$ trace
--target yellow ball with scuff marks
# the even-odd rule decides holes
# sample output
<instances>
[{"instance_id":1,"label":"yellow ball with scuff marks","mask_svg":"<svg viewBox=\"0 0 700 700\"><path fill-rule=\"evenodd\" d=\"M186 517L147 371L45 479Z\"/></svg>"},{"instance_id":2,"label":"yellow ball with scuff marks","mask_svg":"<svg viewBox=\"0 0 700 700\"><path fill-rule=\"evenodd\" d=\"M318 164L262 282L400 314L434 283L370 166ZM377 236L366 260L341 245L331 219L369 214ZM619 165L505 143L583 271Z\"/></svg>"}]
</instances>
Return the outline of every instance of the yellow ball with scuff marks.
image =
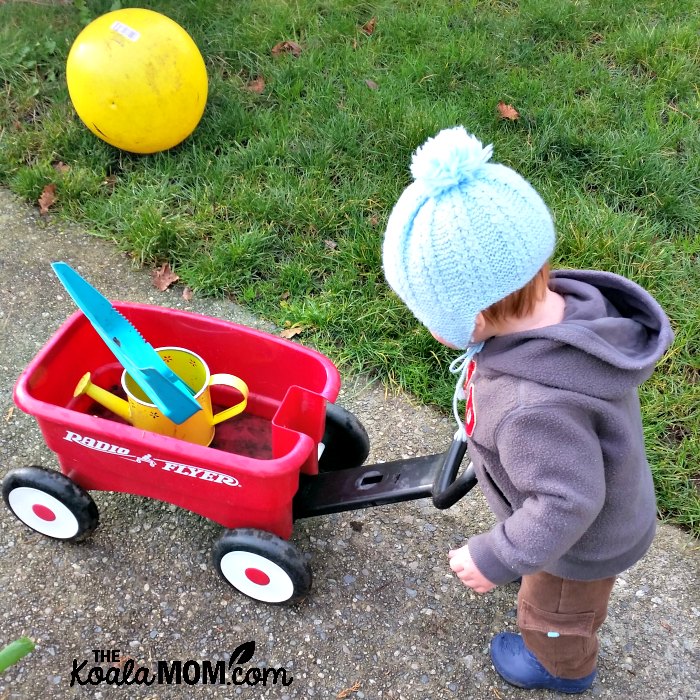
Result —
<instances>
[{"instance_id":1,"label":"yellow ball with scuff marks","mask_svg":"<svg viewBox=\"0 0 700 700\"><path fill-rule=\"evenodd\" d=\"M79 117L94 134L115 147L135 153L148 154L166 150L180 143L192 133L202 118L207 99L208 85L206 69L201 53L188 33L178 24L162 14L147 9L131 8L107 13L87 25L73 43L67 60L66 75L70 98Z\"/></svg>"}]
</instances>

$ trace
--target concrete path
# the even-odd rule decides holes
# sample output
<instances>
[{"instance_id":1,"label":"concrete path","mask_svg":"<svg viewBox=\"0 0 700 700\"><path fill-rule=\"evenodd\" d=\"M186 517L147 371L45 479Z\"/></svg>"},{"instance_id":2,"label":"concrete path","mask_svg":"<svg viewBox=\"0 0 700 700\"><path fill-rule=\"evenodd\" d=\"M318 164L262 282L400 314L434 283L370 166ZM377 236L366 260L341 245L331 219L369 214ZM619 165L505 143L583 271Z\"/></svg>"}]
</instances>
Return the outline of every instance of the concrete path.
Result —
<instances>
[{"instance_id":1,"label":"concrete path","mask_svg":"<svg viewBox=\"0 0 700 700\"><path fill-rule=\"evenodd\" d=\"M93 493L100 512L100 526L86 542L72 546L31 532L0 505L0 646L24 634L36 640L37 650L0 677L0 699L101 698L233 698L415 700L450 698L482 700L555 696L518 690L506 685L492 670L486 648L493 632L515 628L516 585L504 586L485 596L475 595L458 583L447 566L447 550L494 522L478 489L449 511L440 512L425 500L296 522L293 542L311 558L315 581L310 597L297 607L273 607L251 601L223 583L211 564L211 546L222 530L218 525L164 503L115 493ZM66 259L109 297L182 308L275 331L230 303L200 299L184 302L180 286L161 294L151 286L150 277L105 242L37 213L0 189L0 479L10 469L29 464L57 467L34 421L12 405L12 386L23 368L75 308L51 271L50 261ZM698 646L700 638L699 544L675 527L661 526L650 555L618 579L603 632L598 680L589 695L602 698L688 699L700 697ZM292 683L251 687L231 685L153 685L116 689L105 684L70 688L72 665L87 662L78 675L83 682L94 663L93 650L120 650L121 661L156 670L159 661L227 661L235 647L254 640L255 651L244 667L285 669ZM361 418L373 441L370 462L445 451L454 428L449 418L413 404L409 397L388 397L380 387L356 381L346 385L339 401ZM197 666L189 665L190 681Z\"/></svg>"}]
</instances>

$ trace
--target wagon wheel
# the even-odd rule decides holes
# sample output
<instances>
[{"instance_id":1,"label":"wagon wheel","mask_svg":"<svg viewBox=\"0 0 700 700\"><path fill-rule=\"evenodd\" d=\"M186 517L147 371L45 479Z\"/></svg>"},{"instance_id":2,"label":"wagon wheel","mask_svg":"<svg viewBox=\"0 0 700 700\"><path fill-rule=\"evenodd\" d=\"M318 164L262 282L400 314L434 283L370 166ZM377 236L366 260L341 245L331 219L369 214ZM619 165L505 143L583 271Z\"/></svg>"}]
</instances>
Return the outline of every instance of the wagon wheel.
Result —
<instances>
[{"instance_id":1,"label":"wagon wheel","mask_svg":"<svg viewBox=\"0 0 700 700\"><path fill-rule=\"evenodd\" d=\"M242 593L256 600L268 603L285 604L294 602L305 596L310 590L312 582L311 568L294 545L270 533L250 528L241 528L226 531L215 544L213 552L214 563L221 576L231 585Z\"/></svg>"},{"instance_id":2,"label":"wagon wheel","mask_svg":"<svg viewBox=\"0 0 700 700\"><path fill-rule=\"evenodd\" d=\"M33 530L50 537L68 541L78 541L86 537L97 527L99 520L98 510L91 496L83 489L61 473L38 466L30 466L10 471L2 482L2 493L6 504L16 517Z\"/></svg>"},{"instance_id":3,"label":"wagon wheel","mask_svg":"<svg viewBox=\"0 0 700 700\"><path fill-rule=\"evenodd\" d=\"M328 403L326 407L326 415L325 432L321 442L324 448L319 461L319 471L335 471L360 466L366 459L369 453L370 441L364 427L356 416L339 405Z\"/></svg>"}]
</instances>

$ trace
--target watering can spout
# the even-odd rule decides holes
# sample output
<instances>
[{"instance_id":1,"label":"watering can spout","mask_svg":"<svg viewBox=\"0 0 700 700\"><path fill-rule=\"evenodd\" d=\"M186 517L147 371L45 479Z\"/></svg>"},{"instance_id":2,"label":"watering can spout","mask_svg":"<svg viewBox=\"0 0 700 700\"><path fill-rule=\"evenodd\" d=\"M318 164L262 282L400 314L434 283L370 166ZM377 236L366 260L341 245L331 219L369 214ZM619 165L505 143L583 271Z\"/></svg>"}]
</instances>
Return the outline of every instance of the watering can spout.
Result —
<instances>
[{"instance_id":1,"label":"watering can spout","mask_svg":"<svg viewBox=\"0 0 700 700\"><path fill-rule=\"evenodd\" d=\"M116 396L110 392L97 386L91 382L91 375L88 371L80 380L74 391L74 398L83 395L87 395L95 401L114 413L131 424L132 420L128 402Z\"/></svg>"}]
</instances>

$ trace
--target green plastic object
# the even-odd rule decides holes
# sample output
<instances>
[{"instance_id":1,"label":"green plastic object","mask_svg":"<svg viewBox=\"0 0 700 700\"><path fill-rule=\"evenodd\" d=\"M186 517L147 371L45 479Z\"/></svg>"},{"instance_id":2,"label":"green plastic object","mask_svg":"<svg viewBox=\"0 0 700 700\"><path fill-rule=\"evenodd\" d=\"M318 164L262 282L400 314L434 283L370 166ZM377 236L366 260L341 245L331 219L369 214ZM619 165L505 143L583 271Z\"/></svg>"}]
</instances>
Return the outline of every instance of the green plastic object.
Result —
<instances>
[{"instance_id":1,"label":"green plastic object","mask_svg":"<svg viewBox=\"0 0 700 700\"><path fill-rule=\"evenodd\" d=\"M15 663L35 649L35 643L27 637L23 637L5 646L0 652L0 675L8 668Z\"/></svg>"}]
</instances>

